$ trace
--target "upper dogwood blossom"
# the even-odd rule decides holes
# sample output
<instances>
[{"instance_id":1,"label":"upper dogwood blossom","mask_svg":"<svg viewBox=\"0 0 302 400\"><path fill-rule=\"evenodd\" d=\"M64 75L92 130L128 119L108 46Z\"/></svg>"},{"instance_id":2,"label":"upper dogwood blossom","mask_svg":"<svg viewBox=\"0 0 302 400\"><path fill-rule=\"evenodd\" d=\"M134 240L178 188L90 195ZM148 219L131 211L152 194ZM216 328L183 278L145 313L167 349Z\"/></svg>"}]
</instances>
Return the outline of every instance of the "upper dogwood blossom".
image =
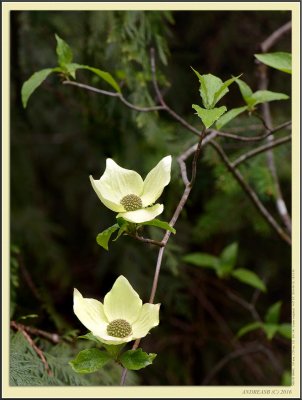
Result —
<instances>
[{"instance_id":1,"label":"upper dogwood blossom","mask_svg":"<svg viewBox=\"0 0 302 400\"><path fill-rule=\"evenodd\" d=\"M115 282L112 288L106 295L104 299L104 304L94 299L88 298L84 298L78 290L74 288L74 312L83 325L89 330L103 343L116 345L124 343L140 338L145 337L151 329L159 324L159 310L160 304L153 304L147 303L143 304L139 296L134 290L126 278L121 275Z\"/></svg>"},{"instance_id":2,"label":"upper dogwood blossom","mask_svg":"<svg viewBox=\"0 0 302 400\"><path fill-rule=\"evenodd\" d=\"M140 223L150 221L163 212L164 208L162 204L157 204L153 205L162 193L165 186L170 182L171 166L172 156L166 156L150 171L144 181L138 173L132 170L125 169L119 166L110 158L106 160L106 168L104 173L99 180L95 180L90 176L91 183L96 193L103 204L113 211L118 212L117 217L121 217L129 222Z\"/></svg>"}]
</instances>

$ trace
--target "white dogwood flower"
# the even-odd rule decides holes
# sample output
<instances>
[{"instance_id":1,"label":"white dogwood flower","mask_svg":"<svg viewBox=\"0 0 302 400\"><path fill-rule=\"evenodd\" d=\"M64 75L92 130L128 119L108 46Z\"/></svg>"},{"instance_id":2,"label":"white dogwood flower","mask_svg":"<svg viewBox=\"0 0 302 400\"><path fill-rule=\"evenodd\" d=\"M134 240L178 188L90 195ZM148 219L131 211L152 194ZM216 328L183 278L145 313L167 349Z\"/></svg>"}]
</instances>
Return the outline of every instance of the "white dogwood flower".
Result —
<instances>
[{"instance_id":1,"label":"white dogwood flower","mask_svg":"<svg viewBox=\"0 0 302 400\"><path fill-rule=\"evenodd\" d=\"M159 324L159 310L160 304L152 304L148 303L142 304L142 301L125 277L121 275L117 279L112 288L106 295L104 299L104 304L97 300L89 298L84 298L78 290L74 288L74 304L73 306L74 312L83 325L97 338L103 343L117 345L141 338L146 336L151 329Z\"/></svg>"},{"instance_id":2,"label":"white dogwood flower","mask_svg":"<svg viewBox=\"0 0 302 400\"><path fill-rule=\"evenodd\" d=\"M165 156L147 175L145 180L135 171L122 168L118 165L110 158L106 160L106 168L104 173L99 180L94 180L90 175L90 180L94 190L103 204L111 210L119 213L116 217L121 217L129 222L138 223L146 222L150 221L163 212L164 206L161 204L154 204L163 192L164 188L170 181L172 156Z\"/></svg>"}]
</instances>

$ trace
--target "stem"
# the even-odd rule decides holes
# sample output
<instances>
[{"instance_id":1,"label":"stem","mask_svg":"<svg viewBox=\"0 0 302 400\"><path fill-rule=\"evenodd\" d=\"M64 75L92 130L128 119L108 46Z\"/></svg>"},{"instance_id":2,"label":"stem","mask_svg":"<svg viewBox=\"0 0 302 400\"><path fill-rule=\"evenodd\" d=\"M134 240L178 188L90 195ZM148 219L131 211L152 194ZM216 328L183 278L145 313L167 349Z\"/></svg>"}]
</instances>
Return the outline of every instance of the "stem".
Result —
<instances>
[{"instance_id":1,"label":"stem","mask_svg":"<svg viewBox=\"0 0 302 400\"><path fill-rule=\"evenodd\" d=\"M61 82L66 85L70 85L74 86L90 91L100 94L103 94L112 97L116 97L123 103L128 107L134 110L141 112L146 112L162 110L164 109L162 106L144 107L137 106L127 101L121 93L117 92L112 92L99 89L96 88L85 84L78 83L78 82L64 80L66 81Z\"/></svg>"},{"instance_id":2,"label":"stem","mask_svg":"<svg viewBox=\"0 0 302 400\"><path fill-rule=\"evenodd\" d=\"M237 135L230 133L217 131L217 135L219 136L226 137L237 140L245 142L251 142L264 140L266 138L272 133L276 132L285 128L292 124L291 120L286 122L281 124L274 128L269 129L267 130L269 131L262 135L250 137L246 137ZM259 114L258 117L259 119Z\"/></svg>"},{"instance_id":3,"label":"stem","mask_svg":"<svg viewBox=\"0 0 302 400\"><path fill-rule=\"evenodd\" d=\"M221 147L216 142L212 141L210 143L220 156L226 165L228 169L236 179L245 192L252 201L261 214L265 219L274 229L282 239L291 245L291 239L289 235L283 230L271 215L259 199L257 195L249 185L245 181L243 177L239 171L233 167L228 158Z\"/></svg>"},{"instance_id":4,"label":"stem","mask_svg":"<svg viewBox=\"0 0 302 400\"><path fill-rule=\"evenodd\" d=\"M267 164L272 177L276 195L276 208L289 234L291 233L292 224L282 192L278 176L273 152L270 148L267 152ZM283 35L291 30L291 22L284 25L271 34L265 41L261 43L260 48L263 53L267 52ZM272 143L274 139L273 132L271 132L272 120L269 103L261 104L262 116L258 116L268 133L267 142ZM259 90L267 90L268 86L268 67L260 62L258 65L259 81Z\"/></svg>"},{"instance_id":5,"label":"stem","mask_svg":"<svg viewBox=\"0 0 302 400\"><path fill-rule=\"evenodd\" d=\"M237 158L236 160L231 163L232 167L236 167L243 162L256 155L261 154L261 153L278 146L291 140L291 135L290 135L283 138L281 138L265 145L261 146L246 153Z\"/></svg>"},{"instance_id":6,"label":"stem","mask_svg":"<svg viewBox=\"0 0 302 400\"><path fill-rule=\"evenodd\" d=\"M192 163L192 173L190 181L186 180L184 181L185 187L183 194L169 223L170 226L174 226L188 198L191 191L196 178L197 162L200 155L201 150L203 143L203 141L206 136L206 129L202 129L204 130L199 134L199 140L197 144L198 145L194 145L194 155ZM159 277L162 263L163 256L166 246L171 234L171 231L166 231L163 238L161 242L162 246L158 253L155 271L149 301L153 305L157 289ZM124 368L122 373L120 385L124 385L126 379L127 373L127 369ZM141 339L137 339L134 344L132 348L134 350L139 346ZM185 152L186 157L189 157L192 153L188 151ZM181 155L182 159L184 164L184 155Z\"/></svg>"},{"instance_id":7,"label":"stem","mask_svg":"<svg viewBox=\"0 0 302 400\"><path fill-rule=\"evenodd\" d=\"M48 363L42 351L33 341L29 334L25 330L23 325L18 323L12 320L10 324L12 328L21 332L27 341L37 354L38 356L41 360L44 365L46 371L49 376L51 376L53 375Z\"/></svg>"},{"instance_id":8,"label":"stem","mask_svg":"<svg viewBox=\"0 0 302 400\"><path fill-rule=\"evenodd\" d=\"M285 24L272 33L269 37L260 44L261 51L264 53L268 51L282 36L291 30L292 26L292 22L290 21Z\"/></svg>"}]
</instances>

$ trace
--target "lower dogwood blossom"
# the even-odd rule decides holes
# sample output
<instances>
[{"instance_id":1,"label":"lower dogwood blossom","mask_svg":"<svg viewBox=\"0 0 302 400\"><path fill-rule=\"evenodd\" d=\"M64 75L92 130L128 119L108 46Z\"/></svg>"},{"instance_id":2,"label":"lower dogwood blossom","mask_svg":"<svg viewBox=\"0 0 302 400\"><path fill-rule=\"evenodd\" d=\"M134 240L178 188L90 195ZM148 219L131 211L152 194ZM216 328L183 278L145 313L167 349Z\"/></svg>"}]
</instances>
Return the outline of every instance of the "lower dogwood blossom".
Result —
<instances>
[{"instance_id":1,"label":"lower dogwood blossom","mask_svg":"<svg viewBox=\"0 0 302 400\"><path fill-rule=\"evenodd\" d=\"M117 345L141 338L146 336L151 329L159 324L159 310L160 304L152 304L148 303L142 304L142 301L125 277L121 275L115 282L111 290L106 294L103 305L99 300L88 298L84 298L78 290L74 288L74 303L73 308L75 314L84 326L96 337L103 343L108 344Z\"/></svg>"}]
</instances>

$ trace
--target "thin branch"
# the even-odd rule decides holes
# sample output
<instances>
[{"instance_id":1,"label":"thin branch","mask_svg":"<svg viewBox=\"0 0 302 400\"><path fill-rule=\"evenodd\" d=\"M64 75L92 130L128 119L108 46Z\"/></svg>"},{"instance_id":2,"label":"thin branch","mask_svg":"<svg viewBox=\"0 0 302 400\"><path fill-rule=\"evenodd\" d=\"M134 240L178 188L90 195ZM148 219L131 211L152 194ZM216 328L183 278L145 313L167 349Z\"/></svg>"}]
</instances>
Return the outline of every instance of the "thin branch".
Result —
<instances>
[{"instance_id":1,"label":"thin branch","mask_svg":"<svg viewBox=\"0 0 302 400\"><path fill-rule=\"evenodd\" d=\"M145 107L143 107L137 106L127 101L121 93L117 92L112 92L99 89L96 88L88 85L72 81L66 81L68 80L61 82L66 85L70 85L74 86L90 91L100 94L106 95L111 97L115 97L117 98L128 107L134 110L141 112L147 112L163 110L165 108L161 106Z\"/></svg>"},{"instance_id":2,"label":"thin branch","mask_svg":"<svg viewBox=\"0 0 302 400\"><path fill-rule=\"evenodd\" d=\"M234 161L231 164L233 168L237 167L238 165L254 156L273 148L285 143L291 140L291 135L285 137L271 142L265 145L260 146L244 154L239 157Z\"/></svg>"},{"instance_id":3,"label":"thin branch","mask_svg":"<svg viewBox=\"0 0 302 400\"><path fill-rule=\"evenodd\" d=\"M11 325L12 328L21 332L30 345L32 347L39 357L44 365L46 371L49 376L51 376L53 375L48 363L41 349L34 343L32 339L29 335L25 330L23 325L15 322L16 321L11 321L10 325Z\"/></svg>"},{"instance_id":4,"label":"thin branch","mask_svg":"<svg viewBox=\"0 0 302 400\"><path fill-rule=\"evenodd\" d=\"M243 357L250 354L261 352L265 354L269 358L271 362L273 361L272 365L274 366L279 375L281 375L283 370L278 361L271 351L262 345L261 344L253 343L249 347L237 349L227 355L219 361L205 378L203 381L203 385L207 385L215 376L215 375L231 361L236 358Z\"/></svg>"},{"instance_id":5,"label":"thin branch","mask_svg":"<svg viewBox=\"0 0 302 400\"><path fill-rule=\"evenodd\" d=\"M272 33L269 37L260 44L261 51L264 53L268 51L277 41L279 41L282 36L290 31L292 27L292 22L290 21L285 24Z\"/></svg>"},{"instance_id":6,"label":"thin branch","mask_svg":"<svg viewBox=\"0 0 302 400\"><path fill-rule=\"evenodd\" d=\"M192 163L192 176L190 182L188 179L184 181L185 183L185 188L183 194L169 223L170 226L174 226L188 198L193 186L196 177L197 161L199 157L201 149L204 143L203 142L206 136L206 130L204 129L199 135L199 139L198 144L194 145L194 151L195 149L194 157ZM149 303L153 304L154 302L155 296L157 289L164 251L171 234L171 231L166 231L163 238L161 242L162 246L158 253L154 276L150 296ZM123 369L120 384L121 386L125 384L127 373L127 369ZM137 339L134 343L132 350L137 349L140 343L141 339ZM187 157L188 157L193 153L186 151ZM208 140L205 144L210 141ZM187 171L186 174L187 177Z\"/></svg>"},{"instance_id":7,"label":"thin branch","mask_svg":"<svg viewBox=\"0 0 302 400\"><path fill-rule=\"evenodd\" d=\"M283 195L279 181L277 170L272 150L267 150L267 164L272 177L276 195L276 208L287 230L290 235L292 224ZM261 43L260 48L264 54L271 47L286 33L291 30L291 22L287 23L273 33L268 39ZM262 116L259 116L268 134L267 141L269 143L273 142L274 137L271 131L272 121L269 103L261 104ZM258 65L259 81L259 90L267 90L268 86L268 67L260 62Z\"/></svg>"},{"instance_id":8,"label":"thin branch","mask_svg":"<svg viewBox=\"0 0 302 400\"><path fill-rule=\"evenodd\" d=\"M161 247L165 246L164 245L162 242L143 237L138 235L134 235L127 233L127 235L139 241L150 244L155 245Z\"/></svg>"},{"instance_id":9,"label":"thin branch","mask_svg":"<svg viewBox=\"0 0 302 400\"><path fill-rule=\"evenodd\" d=\"M17 324L20 329L22 329L27 332L34 335L46 338L48 340L56 344L60 342L60 336L56 333L52 333L29 326L13 321L12 320L12 324Z\"/></svg>"},{"instance_id":10,"label":"thin branch","mask_svg":"<svg viewBox=\"0 0 302 400\"><path fill-rule=\"evenodd\" d=\"M220 136L229 138L245 142L249 142L260 141L266 139L269 135L285 128L291 125L292 124L291 120L281 124L274 128L268 129L268 131L262 135L256 136L247 137L225 132L217 131L217 135Z\"/></svg>"},{"instance_id":11,"label":"thin branch","mask_svg":"<svg viewBox=\"0 0 302 400\"><path fill-rule=\"evenodd\" d=\"M234 301L240 305L244 308L251 313L252 317L257 321L261 322L262 320L259 315L253 303L248 302L236 294L231 291L227 289L226 292L227 296Z\"/></svg>"},{"instance_id":12,"label":"thin branch","mask_svg":"<svg viewBox=\"0 0 302 400\"><path fill-rule=\"evenodd\" d=\"M214 141L211 141L210 144L217 152L226 165L228 169L236 179L245 192L252 201L253 203L264 218L285 242L291 245L291 238L280 226L268 211L259 199L257 195L244 179L240 172L237 169L233 168L228 158L219 144Z\"/></svg>"}]
</instances>

